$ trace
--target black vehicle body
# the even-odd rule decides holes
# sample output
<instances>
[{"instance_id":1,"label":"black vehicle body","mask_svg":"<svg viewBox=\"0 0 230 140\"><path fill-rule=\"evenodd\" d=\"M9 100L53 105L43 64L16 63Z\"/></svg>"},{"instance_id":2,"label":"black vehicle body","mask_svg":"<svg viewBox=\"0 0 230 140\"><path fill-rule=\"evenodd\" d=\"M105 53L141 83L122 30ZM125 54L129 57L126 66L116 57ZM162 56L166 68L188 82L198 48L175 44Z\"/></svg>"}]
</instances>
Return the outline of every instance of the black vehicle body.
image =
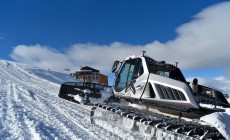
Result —
<instances>
[{"instance_id":1,"label":"black vehicle body","mask_svg":"<svg viewBox=\"0 0 230 140\"><path fill-rule=\"evenodd\" d=\"M61 98L63 98L74 102L78 102L74 99L74 96L79 94L80 96L85 97L85 91L86 89L89 93L90 92L87 96L91 98L101 98L101 93L99 92L105 88L106 87L110 87L98 83L82 82L66 82L61 85L58 96Z\"/></svg>"}]
</instances>

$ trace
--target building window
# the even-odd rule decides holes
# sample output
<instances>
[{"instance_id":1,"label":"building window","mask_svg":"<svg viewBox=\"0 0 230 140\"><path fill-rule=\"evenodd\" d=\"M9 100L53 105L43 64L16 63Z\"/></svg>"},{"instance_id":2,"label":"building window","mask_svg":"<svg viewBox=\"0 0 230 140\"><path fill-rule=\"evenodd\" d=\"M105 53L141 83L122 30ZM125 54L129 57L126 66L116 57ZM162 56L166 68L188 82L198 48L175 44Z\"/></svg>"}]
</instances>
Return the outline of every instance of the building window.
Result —
<instances>
[{"instance_id":1,"label":"building window","mask_svg":"<svg viewBox=\"0 0 230 140\"><path fill-rule=\"evenodd\" d=\"M91 76L88 76L88 81L91 82Z\"/></svg>"}]
</instances>

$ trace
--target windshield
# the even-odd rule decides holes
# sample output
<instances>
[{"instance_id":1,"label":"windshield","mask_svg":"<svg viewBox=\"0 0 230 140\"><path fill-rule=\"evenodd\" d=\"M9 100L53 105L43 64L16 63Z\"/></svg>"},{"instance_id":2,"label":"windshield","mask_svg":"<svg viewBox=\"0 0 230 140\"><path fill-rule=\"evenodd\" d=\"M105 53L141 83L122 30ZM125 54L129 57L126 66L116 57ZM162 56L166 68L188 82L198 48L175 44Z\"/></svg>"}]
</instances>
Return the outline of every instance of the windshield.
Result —
<instances>
[{"instance_id":1,"label":"windshield","mask_svg":"<svg viewBox=\"0 0 230 140\"><path fill-rule=\"evenodd\" d=\"M183 82L187 82L186 81L184 77L179 68L176 67L172 65L166 64L164 63L166 62L157 62L152 59L148 58L146 58L146 61L149 72L154 74L162 76L168 78L176 80Z\"/></svg>"}]
</instances>

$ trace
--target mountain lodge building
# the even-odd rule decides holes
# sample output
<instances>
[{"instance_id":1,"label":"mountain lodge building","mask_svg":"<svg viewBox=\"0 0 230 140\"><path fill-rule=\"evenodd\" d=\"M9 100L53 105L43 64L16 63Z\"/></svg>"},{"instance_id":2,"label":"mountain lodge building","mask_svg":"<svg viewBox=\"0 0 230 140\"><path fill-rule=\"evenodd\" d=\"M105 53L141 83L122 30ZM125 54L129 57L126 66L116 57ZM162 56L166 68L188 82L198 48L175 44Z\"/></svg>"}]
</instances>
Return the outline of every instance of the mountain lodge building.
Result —
<instances>
[{"instance_id":1,"label":"mountain lodge building","mask_svg":"<svg viewBox=\"0 0 230 140\"><path fill-rule=\"evenodd\" d=\"M79 71L76 71L75 76L76 79L81 81L86 82L98 83L106 85L108 85L108 76L101 74L99 70L92 68L88 66L83 66L85 67L81 67Z\"/></svg>"}]
</instances>

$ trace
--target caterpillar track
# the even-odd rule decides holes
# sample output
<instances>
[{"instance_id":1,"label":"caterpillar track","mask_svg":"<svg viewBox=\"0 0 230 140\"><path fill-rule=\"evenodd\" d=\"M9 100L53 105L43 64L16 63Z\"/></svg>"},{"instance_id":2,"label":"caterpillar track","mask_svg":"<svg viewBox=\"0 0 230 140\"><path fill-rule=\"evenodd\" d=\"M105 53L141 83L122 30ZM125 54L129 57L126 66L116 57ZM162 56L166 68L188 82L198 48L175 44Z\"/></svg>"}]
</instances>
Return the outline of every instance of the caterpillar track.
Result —
<instances>
[{"instance_id":1,"label":"caterpillar track","mask_svg":"<svg viewBox=\"0 0 230 140\"><path fill-rule=\"evenodd\" d=\"M95 104L95 106L91 109L91 113L90 118L92 123L101 127L105 129L110 129L108 130L114 131L115 128L120 130L122 132L135 134L135 139L146 139L169 140L202 140L206 139L215 140L224 140L225 138L213 127L206 124L202 124L197 120L193 120L192 123L179 118L173 118L144 110L140 110L129 106L111 105L101 104Z\"/></svg>"}]
</instances>

